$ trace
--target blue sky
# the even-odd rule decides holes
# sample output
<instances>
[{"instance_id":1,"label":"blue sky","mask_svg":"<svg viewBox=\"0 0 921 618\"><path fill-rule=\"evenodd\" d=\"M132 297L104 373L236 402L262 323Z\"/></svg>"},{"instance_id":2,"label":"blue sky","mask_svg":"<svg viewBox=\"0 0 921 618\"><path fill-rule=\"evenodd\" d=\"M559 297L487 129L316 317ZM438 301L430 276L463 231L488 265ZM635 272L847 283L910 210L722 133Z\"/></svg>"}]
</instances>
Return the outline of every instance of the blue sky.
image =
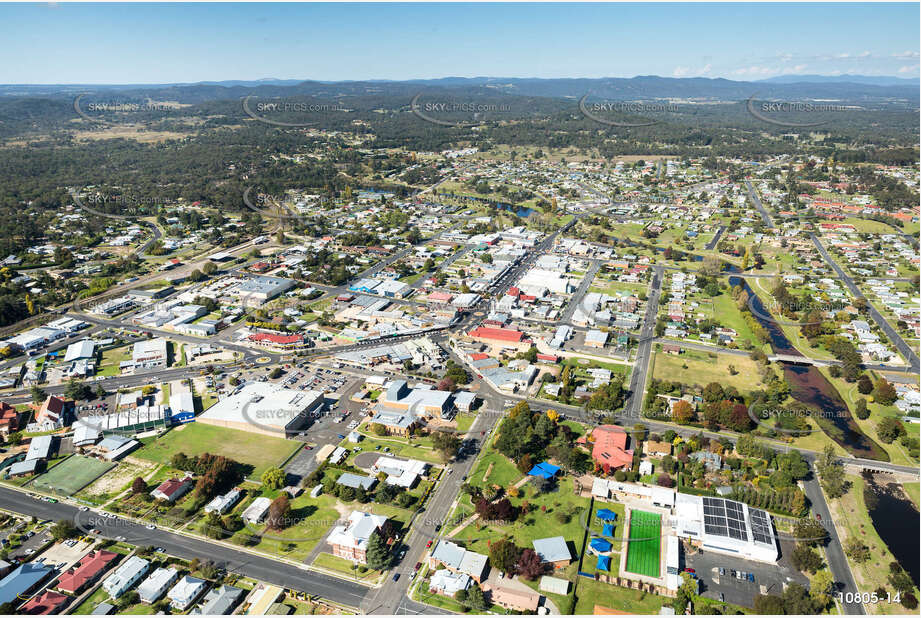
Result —
<instances>
[{"instance_id":1,"label":"blue sky","mask_svg":"<svg viewBox=\"0 0 921 618\"><path fill-rule=\"evenodd\" d=\"M641 75L724 77L739 80L761 79L791 73L835 75L843 73L913 77L919 76L919 4L886 4L530 4L193 4L74 4L0 5L4 44L0 50L0 83L153 83L272 78L332 80L431 78L449 76L554 77L629 77Z\"/></svg>"}]
</instances>

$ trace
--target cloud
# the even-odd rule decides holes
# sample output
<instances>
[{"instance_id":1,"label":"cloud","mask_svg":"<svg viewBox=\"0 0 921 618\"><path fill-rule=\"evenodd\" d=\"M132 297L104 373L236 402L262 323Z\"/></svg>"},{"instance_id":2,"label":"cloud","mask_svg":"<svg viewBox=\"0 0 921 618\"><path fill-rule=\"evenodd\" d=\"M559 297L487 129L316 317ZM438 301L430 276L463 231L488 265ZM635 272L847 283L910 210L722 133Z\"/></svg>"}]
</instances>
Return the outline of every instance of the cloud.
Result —
<instances>
[{"instance_id":1,"label":"cloud","mask_svg":"<svg viewBox=\"0 0 921 618\"><path fill-rule=\"evenodd\" d=\"M898 73L902 74L909 73L917 74L919 71L919 64L909 65L903 66L898 69Z\"/></svg>"},{"instance_id":2,"label":"cloud","mask_svg":"<svg viewBox=\"0 0 921 618\"><path fill-rule=\"evenodd\" d=\"M921 53L914 51L907 51L903 52L892 53L892 57L897 58L919 58L921 55Z\"/></svg>"},{"instance_id":3,"label":"cloud","mask_svg":"<svg viewBox=\"0 0 921 618\"><path fill-rule=\"evenodd\" d=\"M693 68L685 66L676 66L672 73L673 77L679 78L683 77L707 75L712 71L712 65L709 63L699 69L695 70Z\"/></svg>"},{"instance_id":4,"label":"cloud","mask_svg":"<svg viewBox=\"0 0 921 618\"><path fill-rule=\"evenodd\" d=\"M797 65L778 68L774 67L755 65L736 69L731 72L734 75L754 77L761 77L772 76L780 74L796 74L804 71L808 65L804 64L797 64Z\"/></svg>"}]
</instances>

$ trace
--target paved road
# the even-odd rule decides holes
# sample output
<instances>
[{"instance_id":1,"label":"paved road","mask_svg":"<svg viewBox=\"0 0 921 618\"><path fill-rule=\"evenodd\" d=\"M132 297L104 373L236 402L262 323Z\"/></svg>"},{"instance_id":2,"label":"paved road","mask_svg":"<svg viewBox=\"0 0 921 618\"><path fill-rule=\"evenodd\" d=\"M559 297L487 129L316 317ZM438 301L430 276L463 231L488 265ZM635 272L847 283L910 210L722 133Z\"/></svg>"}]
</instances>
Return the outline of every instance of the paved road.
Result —
<instances>
[{"instance_id":1,"label":"paved road","mask_svg":"<svg viewBox=\"0 0 921 618\"><path fill-rule=\"evenodd\" d=\"M65 519L76 522L80 528L99 528L107 538L124 537L126 542L141 546L159 546L164 548L168 554L187 559L197 558L210 560L230 571L288 588L310 593L350 607L358 607L369 592L368 588L357 583L306 570L287 563L237 550L227 546L161 530L150 531L138 524L121 518L102 518L92 512L80 512L76 507L62 502L50 503L35 499L20 491L0 486L0 505L9 510L43 519L56 520Z\"/></svg>"},{"instance_id":2,"label":"paved road","mask_svg":"<svg viewBox=\"0 0 921 618\"><path fill-rule=\"evenodd\" d=\"M706 245L705 250L713 250L717 245L722 234L726 230L727 226L724 225L719 227L719 228L711 241Z\"/></svg>"},{"instance_id":3,"label":"paved road","mask_svg":"<svg viewBox=\"0 0 921 618\"><path fill-rule=\"evenodd\" d=\"M751 201L759 211L766 227L770 228L774 228L773 222L769 214L763 205L757 192L753 187L750 180L746 179L745 182Z\"/></svg>"},{"instance_id":4,"label":"paved road","mask_svg":"<svg viewBox=\"0 0 921 618\"><path fill-rule=\"evenodd\" d=\"M867 300L867 310L870 315L911 366L913 372L919 372L919 356L902 338L871 303ZM812 232L811 239L825 261L834 269L838 276L845 284L855 298L865 298L850 276L841 268L828 252L816 234Z\"/></svg>"},{"instance_id":5,"label":"paved road","mask_svg":"<svg viewBox=\"0 0 921 618\"><path fill-rule=\"evenodd\" d=\"M580 307L583 298L589 289L595 277L601 266L601 260L591 260L589 268L576 291L572 295L568 304L560 320L561 323L569 323L576 309ZM583 313L588 314L591 312L583 308Z\"/></svg>"},{"instance_id":6,"label":"paved road","mask_svg":"<svg viewBox=\"0 0 921 618\"><path fill-rule=\"evenodd\" d=\"M814 513L821 517L829 536L826 553L830 569L834 578L843 588L842 592L855 594L851 595L859 599L859 592L869 592L867 591L858 591L857 587L842 547L842 541L838 536L825 498L814 472L809 480L803 482L806 495L810 502ZM844 604L844 614L867 614L863 604L858 601ZM810 464L814 468L814 457L808 457Z\"/></svg>"},{"instance_id":7,"label":"paved road","mask_svg":"<svg viewBox=\"0 0 921 618\"><path fill-rule=\"evenodd\" d=\"M639 420L643 402L649 364L651 360L655 326L664 275L662 267L657 265L654 270L647 302L647 306L639 339L634 367L631 375L630 388L630 393L625 404L623 416L629 419Z\"/></svg>"}]
</instances>

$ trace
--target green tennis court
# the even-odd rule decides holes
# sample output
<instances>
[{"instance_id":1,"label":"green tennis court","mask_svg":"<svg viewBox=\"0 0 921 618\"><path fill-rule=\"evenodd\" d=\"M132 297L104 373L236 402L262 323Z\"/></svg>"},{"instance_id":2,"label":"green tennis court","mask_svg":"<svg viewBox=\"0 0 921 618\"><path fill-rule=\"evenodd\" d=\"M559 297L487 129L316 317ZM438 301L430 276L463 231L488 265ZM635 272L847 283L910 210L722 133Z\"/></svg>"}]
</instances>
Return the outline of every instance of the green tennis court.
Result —
<instances>
[{"instance_id":1,"label":"green tennis court","mask_svg":"<svg viewBox=\"0 0 921 618\"><path fill-rule=\"evenodd\" d=\"M661 518L659 514L636 510L631 510L628 551L626 561L626 571L652 577L659 577L661 534Z\"/></svg>"},{"instance_id":2,"label":"green tennis court","mask_svg":"<svg viewBox=\"0 0 921 618\"><path fill-rule=\"evenodd\" d=\"M39 490L58 495L72 495L111 469L116 464L78 455L74 455L56 465L33 481L32 486Z\"/></svg>"}]
</instances>

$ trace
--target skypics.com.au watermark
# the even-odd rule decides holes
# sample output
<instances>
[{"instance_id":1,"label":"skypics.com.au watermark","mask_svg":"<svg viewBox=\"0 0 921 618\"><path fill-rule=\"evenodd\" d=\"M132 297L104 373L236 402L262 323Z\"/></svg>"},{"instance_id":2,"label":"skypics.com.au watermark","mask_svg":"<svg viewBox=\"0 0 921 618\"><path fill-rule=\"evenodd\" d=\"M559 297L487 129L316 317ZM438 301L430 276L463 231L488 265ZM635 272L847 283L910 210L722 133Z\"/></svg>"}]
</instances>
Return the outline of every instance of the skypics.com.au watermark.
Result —
<instances>
[{"instance_id":1,"label":"skypics.com.au watermark","mask_svg":"<svg viewBox=\"0 0 921 618\"><path fill-rule=\"evenodd\" d=\"M798 298L782 301L771 299L770 304L766 307L758 301L758 297L753 294L748 297L748 307L752 314L763 320L785 326L799 327L809 325L821 324L823 319L805 319L816 312L822 314L839 311L845 307L845 303L833 303L815 299L806 299ZM785 320L777 316L792 315L796 314L803 317L799 320Z\"/></svg>"},{"instance_id":2,"label":"skypics.com.au watermark","mask_svg":"<svg viewBox=\"0 0 921 618\"><path fill-rule=\"evenodd\" d=\"M753 94L746 102L746 108L749 114L760 121L781 127L792 128L804 128L817 127L828 123L832 120L829 115L844 112L853 112L859 109L853 106L813 101L756 101Z\"/></svg>"},{"instance_id":3,"label":"skypics.com.au watermark","mask_svg":"<svg viewBox=\"0 0 921 618\"><path fill-rule=\"evenodd\" d=\"M310 126L317 123L316 114L348 112L347 108L336 102L318 102L301 100L277 99L266 101L260 101L256 95L250 95L242 99L242 109L247 116L257 121L273 126L293 128Z\"/></svg>"},{"instance_id":4,"label":"skypics.com.au watermark","mask_svg":"<svg viewBox=\"0 0 921 618\"><path fill-rule=\"evenodd\" d=\"M73 102L74 112L81 118L94 124L111 125L119 122L126 123L136 121L138 116L142 114L161 114L179 111L183 106L173 102L161 102L149 100L141 102L120 100L102 101L89 100L90 95L86 93L76 96Z\"/></svg>"},{"instance_id":5,"label":"skypics.com.au watermark","mask_svg":"<svg viewBox=\"0 0 921 618\"><path fill-rule=\"evenodd\" d=\"M586 94L579 100L579 110L584 117L596 123L611 127L620 127L625 128L650 126L662 122L664 118L658 118L654 115L679 113L680 109L678 105L673 103L654 101L650 102L642 101L604 101L588 102L590 94Z\"/></svg>"},{"instance_id":6,"label":"skypics.com.au watermark","mask_svg":"<svg viewBox=\"0 0 921 618\"><path fill-rule=\"evenodd\" d=\"M496 120L502 115L510 115L516 110L512 104L488 101L463 99L436 98L427 98L425 93L419 93L410 101L410 110L416 117L429 123L445 127L461 128L474 126L489 120Z\"/></svg>"},{"instance_id":7,"label":"skypics.com.au watermark","mask_svg":"<svg viewBox=\"0 0 921 618\"><path fill-rule=\"evenodd\" d=\"M804 407L780 407L764 406L760 404L753 404L748 407L748 416L760 427L769 431L794 437L804 436L813 433L823 431L819 424L819 420L828 421L834 423L840 420L847 420L849 414L844 410L839 409L833 410Z\"/></svg>"}]
</instances>

